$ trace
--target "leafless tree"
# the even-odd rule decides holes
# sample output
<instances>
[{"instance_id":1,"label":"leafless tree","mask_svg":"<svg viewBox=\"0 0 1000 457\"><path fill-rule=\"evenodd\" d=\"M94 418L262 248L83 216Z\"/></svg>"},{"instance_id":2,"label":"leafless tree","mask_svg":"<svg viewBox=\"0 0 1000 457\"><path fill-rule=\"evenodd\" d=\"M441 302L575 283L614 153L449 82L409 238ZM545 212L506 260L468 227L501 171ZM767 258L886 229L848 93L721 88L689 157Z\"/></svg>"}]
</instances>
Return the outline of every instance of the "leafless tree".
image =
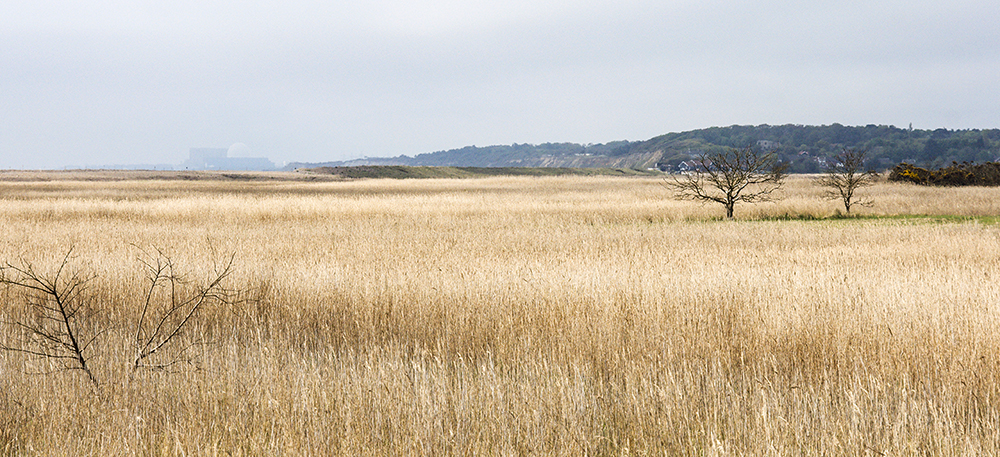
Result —
<instances>
[{"instance_id":1,"label":"leafless tree","mask_svg":"<svg viewBox=\"0 0 1000 457\"><path fill-rule=\"evenodd\" d=\"M134 328L134 346L135 352L132 369L147 368L164 368L189 360L182 356L189 346L177 350L174 357L152 363L151 360L181 334L192 318L208 304L217 303L228 303L235 293L225 288L222 283L232 272L235 254L229 256L225 262L215 266L214 271L203 284L193 285L176 271L174 261L161 250L155 249L154 253L146 252L138 259L143 267L148 283L140 313Z\"/></svg>"},{"instance_id":2,"label":"leafless tree","mask_svg":"<svg viewBox=\"0 0 1000 457\"><path fill-rule=\"evenodd\" d=\"M873 205L873 200L860 200L856 198L856 190L872 185L878 176L875 171L864 171L864 163L867 153L866 149L845 148L834 158L835 163L828 166L825 172L819 179L819 184L830 189L823 194L825 198L832 200L842 200L847 215L849 215L853 205L868 206Z\"/></svg>"},{"instance_id":3,"label":"leafless tree","mask_svg":"<svg viewBox=\"0 0 1000 457\"><path fill-rule=\"evenodd\" d=\"M694 160L696 168L693 172L674 177L673 181L668 183L678 199L720 203L725 207L727 219L733 219L735 205L739 202L751 203L756 202L771 201L773 192L780 188L786 175L787 165L779 163L774 152L764 153L752 146L733 148L725 152L705 154Z\"/></svg>"},{"instance_id":4,"label":"leafless tree","mask_svg":"<svg viewBox=\"0 0 1000 457\"><path fill-rule=\"evenodd\" d=\"M161 250L144 251L139 260L149 282L143 292L143 302L134 308L139 314L133 322L112 323L100 328L88 313L95 296L86 289L94 275L85 275L71 267L72 252L70 248L55 272L50 274L41 273L29 262L22 260L18 264L6 263L0 266L0 284L21 298L24 308L16 319L2 323L15 329L10 340L0 337L0 350L18 352L60 362L63 369L83 371L98 390L100 385L91 366L92 345L111 328L132 328L134 351L132 372L142 368L165 368L190 360L184 353L197 343L179 344L180 337L191 325L194 318L211 304L228 303L242 292L227 289L223 284L233 271L235 253L218 263L203 282L189 281L176 270L174 262Z\"/></svg>"},{"instance_id":5,"label":"leafless tree","mask_svg":"<svg viewBox=\"0 0 1000 457\"><path fill-rule=\"evenodd\" d=\"M19 264L5 263L0 269L0 284L15 289L22 297L31 317L15 321L11 323L23 340L14 346L0 341L0 350L19 352L61 362L64 369L83 371L96 388L100 386L89 364L91 346L103 332L97 332L86 337L82 335L83 327L79 322L88 305L87 285L94 276L85 276L77 271L70 271L72 248L66 254L55 273L48 275L38 272L31 263L21 259Z\"/></svg>"}]
</instances>

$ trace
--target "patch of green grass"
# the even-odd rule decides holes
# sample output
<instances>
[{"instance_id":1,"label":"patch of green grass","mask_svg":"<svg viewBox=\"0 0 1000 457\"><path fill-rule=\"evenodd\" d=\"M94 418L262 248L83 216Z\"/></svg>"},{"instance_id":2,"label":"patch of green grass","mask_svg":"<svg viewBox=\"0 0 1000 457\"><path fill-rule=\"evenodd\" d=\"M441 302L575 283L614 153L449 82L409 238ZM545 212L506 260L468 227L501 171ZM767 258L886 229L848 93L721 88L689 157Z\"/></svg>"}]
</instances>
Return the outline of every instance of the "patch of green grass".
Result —
<instances>
[{"instance_id":1,"label":"patch of green grass","mask_svg":"<svg viewBox=\"0 0 1000 457\"><path fill-rule=\"evenodd\" d=\"M839 215L839 213L828 217L822 217L811 214L798 214L784 213L784 214L772 216L768 216L758 219L764 221L803 221L826 220L833 220L853 218L854 217L847 217Z\"/></svg>"},{"instance_id":2,"label":"patch of green grass","mask_svg":"<svg viewBox=\"0 0 1000 457\"><path fill-rule=\"evenodd\" d=\"M596 168L563 168L531 167L455 167L407 166L356 166L352 167L322 167L305 170L314 173L332 175L345 179L403 179L454 178L458 179L503 176L561 176L565 175L584 176L645 176L655 174L648 171L628 169Z\"/></svg>"},{"instance_id":3,"label":"patch of green grass","mask_svg":"<svg viewBox=\"0 0 1000 457\"><path fill-rule=\"evenodd\" d=\"M911 221L917 223L946 224L949 223L966 223L973 222L988 225L1000 225L1000 216L970 216L948 215L890 215L888 216L872 216L868 218L873 219Z\"/></svg>"},{"instance_id":4,"label":"patch of green grass","mask_svg":"<svg viewBox=\"0 0 1000 457\"><path fill-rule=\"evenodd\" d=\"M973 222L988 225L1000 225L1000 216L970 216L948 215L914 215L910 214L890 215L846 215L839 212L832 215L820 216L809 214L791 214L787 213L780 215L761 218L756 220L763 221L887 221L891 220L907 222L918 224L952 224Z\"/></svg>"}]
</instances>

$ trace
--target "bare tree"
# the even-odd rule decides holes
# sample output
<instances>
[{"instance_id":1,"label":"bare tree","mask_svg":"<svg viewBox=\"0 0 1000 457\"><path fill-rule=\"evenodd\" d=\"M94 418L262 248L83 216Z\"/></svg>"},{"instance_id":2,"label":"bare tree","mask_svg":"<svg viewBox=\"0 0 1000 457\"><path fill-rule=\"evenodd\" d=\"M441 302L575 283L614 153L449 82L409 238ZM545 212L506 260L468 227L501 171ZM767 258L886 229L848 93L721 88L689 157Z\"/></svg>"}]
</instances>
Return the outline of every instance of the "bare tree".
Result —
<instances>
[{"instance_id":1,"label":"bare tree","mask_svg":"<svg viewBox=\"0 0 1000 457\"><path fill-rule=\"evenodd\" d=\"M176 352L174 357L154 362L149 362L182 333L193 317L207 305L211 303L229 303L231 298L235 293L225 288L222 283L232 272L235 254L229 256L225 262L216 265L213 272L203 284L193 285L175 270L175 265L171 258L161 250L155 248L155 253L146 252L139 259L145 272L148 283L140 313L135 325L133 342L135 351L132 368L133 372L139 368L164 368L188 360L182 356L190 346L183 347Z\"/></svg>"},{"instance_id":2,"label":"bare tree","mask_svg":"<svg viewBox=\"0 0 1000 457\"><path fill-rule=\"evenodd\" d=\"M847 215L849 215L853 205L868 206L873 205L873 200L858 200L855 194L858 189L872 185L877 177L877 173L873 171L864 171L864 163L867 153L866 149L845 148L835 158L835 163L827 167L824 175L820 177L818 181L820 185L830 188L823 196L831 200L842 200Z\"/></svg>"},{"instance_id":3,"label":"bare tree","mask_svg":"<svg viewBox=\"0 0 1000 457\"><path fill-rule=\"evenodd\" d=\"M88 363L90 355L89 350L91 346L103 332L98 332L85 338L79 321L88 304L87 284L94 276L85 276L69 269L72 247L66 254L55 273L47 275L37 271L31 263L22 259L18 265L7 262L0 269L0 284L14 288L21 294L31 318L22 319L12 323L22 338L20 344L13 346L0 342L0 350L19 352L47 359L59 361L65 370L79 370L85 373L95 387L100 387L97 379Z\"/></svg>"},{"instance_id":4,"label":"bare tree","mask_svg":"<svg viewBox=\"0 0 1000 457\"><path fill-rule=\"evenodd\" d=\"M696 164L694 172L674 177L673 182L668 182L678 199L720 203L725 207L727 219L733 219L735 205L739 202L751 203L756 202L771 201L772 193L780 188L786 175L787 165L779 163L774 152L763 153L752 146L741 148L733 148L726 152L710 153L693 160Z\"/></svg>"},{"instance_id":5,"label":"bare tree","mask_svg":"<svg viewBox=\"0 0 1000 457\"><path fill-rule=\"evenodd\" d=\"M17 265L7 262L0 266L0 284L20 295L24 308L20 316L5 324L13 327L11 342L0 338L0 350L18 352L61 363L63 369L83 371L98 390L101 386L91 367L92 345L115 325L110 324L101 329L88 313L95 296L86 287L96 276L83 274L71 267L72 253L71 248L53 274L40 273L29 261L21 260ZM143 291L143 302L134 308L139 313L134 322L122 323L123 328L134 325L132 333L134 350L132 371L142 368L166 368L192 359L184 354L195 342L182 347L179 337L191 326L192 320L210 304L232 303L231 298L242 293L225 288L223 283L233 273L235 253L216 264L212 273L202 282L189 281L175 269L175 263L161 250L157 249L138 258L149 283Z\"/></svg>"}]
</instances>

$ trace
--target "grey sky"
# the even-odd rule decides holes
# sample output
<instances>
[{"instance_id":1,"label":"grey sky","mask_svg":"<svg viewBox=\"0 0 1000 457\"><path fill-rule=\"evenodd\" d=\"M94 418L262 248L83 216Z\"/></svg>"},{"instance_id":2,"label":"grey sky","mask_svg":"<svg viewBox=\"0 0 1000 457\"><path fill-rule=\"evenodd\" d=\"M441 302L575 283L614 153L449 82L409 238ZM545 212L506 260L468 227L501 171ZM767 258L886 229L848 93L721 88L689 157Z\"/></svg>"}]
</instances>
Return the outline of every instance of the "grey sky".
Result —
<instances>
[{"instance_id":1,"label":"grey sky","mask_svg":"<svg viewBox=\"0 0 1000 457\"><path fill-rule=\"evenodd\" d=\"M410 155L471 145L640 140L668 132L735 124L890 124L920 128L996 128L1000 102L1000 8L994 0L913 1L663 1L640 0L540 1L536 0L323 2L302 0L239 2L188 1L16 0L6 2L0 17L0 169L136 163L181 163L191 147L226 147L239 141L275 161L325 161L370 156Z\"/></svg>"}]
</instances>

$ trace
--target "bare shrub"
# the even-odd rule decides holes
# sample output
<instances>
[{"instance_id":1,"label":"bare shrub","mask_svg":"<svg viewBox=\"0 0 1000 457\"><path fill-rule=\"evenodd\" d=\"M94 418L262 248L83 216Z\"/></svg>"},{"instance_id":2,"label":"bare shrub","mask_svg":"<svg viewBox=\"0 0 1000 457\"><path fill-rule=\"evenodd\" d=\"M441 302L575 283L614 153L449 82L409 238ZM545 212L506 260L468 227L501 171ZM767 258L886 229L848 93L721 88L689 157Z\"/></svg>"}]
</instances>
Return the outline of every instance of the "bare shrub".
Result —
<instances>
[{"instance_id":1,"label":"bare shrub","mask_svg":"<svg viewBox=\"0 0 1000 457\"><path fill-rule=\"evenodd\" d=\"M0 342L0 349L24 353L43 358L58 361L65 370L80 370L86 375L96 388L100 385L88 363L90 358L89 349L103 332L84 335L80 319L86 319L85 313L90 298L87 292L87 284L94 278L69 268L73 249L69 249L55 272L50 274L41 273L29 262L23 259L17 264L7 262L0 269L0 283L18 291L29 317L12 322L20 344L14 345Z\"/></svg>"},{"instance_id":2,"label":"bare shrub","mask_svg":"<svg viewBox=\"0 0 1000 457\"><path fill-rule=\"evenodd\" d=\"M12 341L0 340L0 350L16 352L59 363L63 370L78 370L84 373L96 389L101 386L92 367L93 347L110 329L123 327L131 329L133 352L131 367L132 373L141 368L164 369L193 360L188 351L203 341L180 343L181 337L200 313L208 306L231 303L231 298L242 294L225 287L224 282L233 272L235 253L214 265L211 273L202 282L191 281L177 269L175 262L161 249L155 248L142 253L137 260L147 278L141 305L129 308L138 310L138 315L129 322L100 324L90 311L96 296L87 287L97 276L83 272L72 265L73 249L69 249L53 273L40 272L31 262L23 259L16 263L7 262L0 269L0 283L13 291L17 299L14 304L16 317L4 323L12 329Z\"/></svg>"},{"instance_id":3,"label":"bare shrub","mask_svg":"<svg viewBox=\"0 0 1000 457\"><path fill-rule=\"evenodd\" d=\"M181 347L175 351L173 356L157 358L168 345L179 337L195 315L206 306L217 303L229 303L234 292L223 287L223 281L231 275L235 254L230 255L223 263L214 265L212 274L201 284L193 284L177 271L174 261L159 248L146 253L138 259L146 275L148 283L140 313L134 327L134 355L132 370L143 368L165 368L192 360L185 355L193 344Z\"/></svg>"},{"instance_id":4,"label":"bare shrub","mask_svg":"<svg viewBox=\"0 0 1000 457\"><path fill-rule=\"evenodd\" d=\"M878 175L873 171L865 171L864 166L867 150L861 149L844 148L842 152L835 157L835 163L827 167L824 175L820 177L818 182L822 186L829 188L824 197L831 200L840 200L844 205L846 214L850 214L853 205L870 206L875 202L870 199L858 199L855 192L861 188L873 185Z\"/></svg>"}]
</instances>

